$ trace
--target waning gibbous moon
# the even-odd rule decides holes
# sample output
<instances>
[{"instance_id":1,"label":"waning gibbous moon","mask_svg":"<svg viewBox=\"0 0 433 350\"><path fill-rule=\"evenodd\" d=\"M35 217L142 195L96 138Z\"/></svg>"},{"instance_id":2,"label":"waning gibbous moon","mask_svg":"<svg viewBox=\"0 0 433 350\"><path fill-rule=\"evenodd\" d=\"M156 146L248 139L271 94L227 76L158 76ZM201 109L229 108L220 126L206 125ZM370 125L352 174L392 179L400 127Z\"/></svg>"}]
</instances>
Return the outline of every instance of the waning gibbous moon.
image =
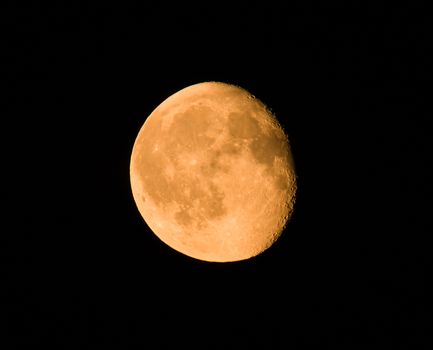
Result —
<instances>
[{"instance_id":1,"label":"waning gibbous moon","mask_svg":"<svg viewBox=\"0 0 433 350\"><path fill-rule=\"evenodd\" d=\"M276 118L262 102L241 87L217 82L204 82L187 87L170 96L157 107L145 121L134 143L130 164L130 178L133 196L140 213L153 232L170 247L188 256L205 261L222 262L244 260L260 254L272 245L282 233L293 211L296 191L296 175L288 138Z\"/></svg>"}]
</instances>

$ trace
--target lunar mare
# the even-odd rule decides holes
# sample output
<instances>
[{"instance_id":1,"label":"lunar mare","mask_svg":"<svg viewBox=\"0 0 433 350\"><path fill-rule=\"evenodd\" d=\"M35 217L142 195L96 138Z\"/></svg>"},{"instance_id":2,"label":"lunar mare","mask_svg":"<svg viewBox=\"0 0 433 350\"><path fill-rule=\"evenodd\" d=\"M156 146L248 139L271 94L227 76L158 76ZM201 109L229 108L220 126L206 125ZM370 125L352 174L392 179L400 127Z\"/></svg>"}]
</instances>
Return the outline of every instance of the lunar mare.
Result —
<instances>
[{"instance_id":1,"label":"lunar mare","mask_svg":"<svg viewBox=\"0 0 433 350\"><path fill-rule=\"evenodd\" d=\"M238 261L256 256L271 246L280 235L292 213L296 194L296 175L288 139L276 118L262 102L240 87L218 82L207 82L190 86L170 96L157 107L146 120L139 132L133 147L130 165L130 179L133 196L139 211L151 230L167 245L180 252L197 259L216 262Z\"/></svg>"}]
</instances>

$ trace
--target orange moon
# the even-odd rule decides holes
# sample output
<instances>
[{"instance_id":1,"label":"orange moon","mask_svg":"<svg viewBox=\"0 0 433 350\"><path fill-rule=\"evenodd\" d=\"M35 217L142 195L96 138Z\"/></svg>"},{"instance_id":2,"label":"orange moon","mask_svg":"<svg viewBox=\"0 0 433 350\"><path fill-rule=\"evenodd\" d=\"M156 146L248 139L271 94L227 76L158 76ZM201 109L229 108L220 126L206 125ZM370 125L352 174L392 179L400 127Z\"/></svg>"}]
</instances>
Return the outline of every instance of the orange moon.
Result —
<instances>
[{"instance_id":1,"label":"orange moon","mask_svg":"<svg viewBox=\"0 0 433 350\"><path fill-rule=\"evenodd\" d=\"M133 197L140 213L151 230L166 244L179 252L196 259L214 262L224 262L244 260L260 254L272 245L282 233L293 211L296 192L296 175L288 138L276 118L264 104L244 89L233 85L217 82L204 82L187 87L170 96L157 107L145 121L137 136L132 151L130 166L130 178Z\"/></svg>"}]
</instances>

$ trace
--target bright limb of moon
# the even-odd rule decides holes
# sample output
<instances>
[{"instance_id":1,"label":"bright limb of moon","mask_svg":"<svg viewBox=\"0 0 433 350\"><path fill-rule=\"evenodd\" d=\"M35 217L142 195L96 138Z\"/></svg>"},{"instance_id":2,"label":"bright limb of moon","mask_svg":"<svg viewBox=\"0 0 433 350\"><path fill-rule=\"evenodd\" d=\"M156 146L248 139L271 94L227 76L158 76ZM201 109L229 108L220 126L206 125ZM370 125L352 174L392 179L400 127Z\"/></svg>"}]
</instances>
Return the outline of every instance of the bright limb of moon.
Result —
<instances>
[{"instance_id":1,"label":"bright limb of moon","mask_svg":"<svg viewBox=\"0 0 433 350\"><path fill-rule=\"evenodd\" d=\"M236 261L250 258L259 254L271 246L282 233L293 211L296 192L296 175L288 138L276 118L262 102L240 87L218 82L206 82L187 87L170 96L157 107L146 120L139 132L133 147L130 165L130 177L133 196L139 211L150 228L162 241L175 250L194 258L207 261L220 262Z\"/></svg>"}]
</instances>

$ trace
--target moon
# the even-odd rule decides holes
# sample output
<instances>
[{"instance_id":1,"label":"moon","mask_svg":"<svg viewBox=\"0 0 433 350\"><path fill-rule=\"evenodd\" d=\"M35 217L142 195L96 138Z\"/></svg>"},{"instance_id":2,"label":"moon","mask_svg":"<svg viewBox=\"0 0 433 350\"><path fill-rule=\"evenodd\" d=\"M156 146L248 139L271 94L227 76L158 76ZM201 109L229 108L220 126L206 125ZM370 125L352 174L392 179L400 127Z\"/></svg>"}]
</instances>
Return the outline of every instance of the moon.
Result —
<instances>
[{"instance_id":1,"label":"moon","mask_svg":"<svg viewBox=\"0 0 433 350\"><path fill-rule=\"evenodd\" d=\"M247 91L237 86L219 82L205 82L189 86L168 97L146 119L137 136L133 146L130 163L130 181L134 200L142 217L157 237L170 247L192 258L213 262L228 262L248 259L262 253L276 241L285 228L293 212L296 194L296 173L288 137L272 112L259 100Z\"/></svg>"}]
</instances>

